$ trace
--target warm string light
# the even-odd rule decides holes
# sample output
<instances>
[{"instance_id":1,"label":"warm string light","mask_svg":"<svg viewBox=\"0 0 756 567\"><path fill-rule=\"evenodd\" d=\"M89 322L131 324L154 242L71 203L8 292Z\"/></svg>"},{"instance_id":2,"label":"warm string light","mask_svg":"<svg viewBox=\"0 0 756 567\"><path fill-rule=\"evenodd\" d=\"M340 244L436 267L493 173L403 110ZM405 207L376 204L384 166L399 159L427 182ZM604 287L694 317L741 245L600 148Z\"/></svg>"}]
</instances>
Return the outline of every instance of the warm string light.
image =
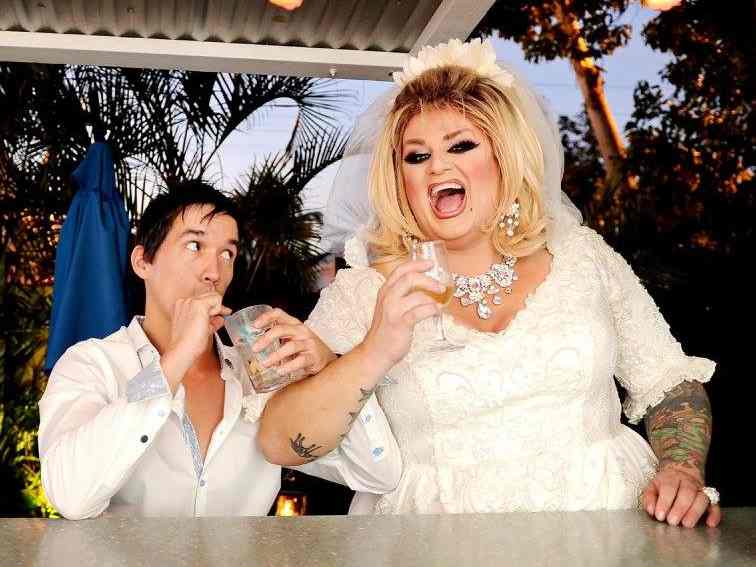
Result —
<instances>
[{"instance_id":1,"label":"warm string light","mask_svg":"<svg viewBox=\"0 0 756 567\"><path fill-rule=\"evenodd\" d=\"M305 514L307 506L307 496L304 494L299 494L295 495L282 493L277 498L275 515L284 517L301 516Z\"/></svg>"},{"instance_id":2,"label":"warm string light","mask_svg":"<svg viewBox=\"0 0 756 567\"><path fill-rule=\"evenodd\" d=\"M681 4L682 0L642 0L642 5L652 10L665 11L675 7Z\"/></svg>"},{"instance_id":3,"label":"warm string light","mask_svg":"<svg viewBox=\"0 0 756 567\"><path fill-rule=\"evenodd\" d=\"M270 3L274 5L289 11L292 11L298 8L303 4L303 0L269 0Z\"/></svg>"}]
</instances>

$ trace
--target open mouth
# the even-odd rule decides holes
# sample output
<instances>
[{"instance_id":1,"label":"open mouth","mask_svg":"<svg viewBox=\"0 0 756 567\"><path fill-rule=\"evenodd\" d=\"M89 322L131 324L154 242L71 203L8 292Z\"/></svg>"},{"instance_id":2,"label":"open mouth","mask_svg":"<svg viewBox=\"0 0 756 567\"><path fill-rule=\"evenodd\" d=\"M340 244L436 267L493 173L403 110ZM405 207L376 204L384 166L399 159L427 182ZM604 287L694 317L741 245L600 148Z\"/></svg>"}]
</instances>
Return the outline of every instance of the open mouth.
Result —
<instances>
[{"instance_id":1,"label":"open mouth","mask_svg":"<svg viewBox=\"0 0 756 567\"><path fill-rule=\"evenodd\" d=\"M431 185L429 189L429 198L432 209L437 217L443 219L455 217L464 210L465 203L466 191L463 185L457 181L448 181Z\"/></svg>"}]
</instances>

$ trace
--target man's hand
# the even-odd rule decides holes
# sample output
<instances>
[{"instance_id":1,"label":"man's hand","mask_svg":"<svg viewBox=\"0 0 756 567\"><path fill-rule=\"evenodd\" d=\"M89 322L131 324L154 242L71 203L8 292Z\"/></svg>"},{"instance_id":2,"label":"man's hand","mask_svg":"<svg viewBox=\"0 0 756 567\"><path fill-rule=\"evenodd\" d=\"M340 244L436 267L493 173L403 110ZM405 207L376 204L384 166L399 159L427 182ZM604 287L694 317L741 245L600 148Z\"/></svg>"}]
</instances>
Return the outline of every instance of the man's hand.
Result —
<instances>
[{"instance_id":1,"label":"man's hand","mask_svg":"<svg viewBox=\"0 0 756 567\"><path fill-rule=\"evenodd\" d=\"M208 346L208 342L216 331L222 327L224 323L223 316L231 313L230 309L222 305L222 296L216 292L209 292L199 296L177 300L174 305L171 324L171 335L169 344L161 358L161 366L171 388L174 393L188 371Z\"/></svg>"}]
</instances>

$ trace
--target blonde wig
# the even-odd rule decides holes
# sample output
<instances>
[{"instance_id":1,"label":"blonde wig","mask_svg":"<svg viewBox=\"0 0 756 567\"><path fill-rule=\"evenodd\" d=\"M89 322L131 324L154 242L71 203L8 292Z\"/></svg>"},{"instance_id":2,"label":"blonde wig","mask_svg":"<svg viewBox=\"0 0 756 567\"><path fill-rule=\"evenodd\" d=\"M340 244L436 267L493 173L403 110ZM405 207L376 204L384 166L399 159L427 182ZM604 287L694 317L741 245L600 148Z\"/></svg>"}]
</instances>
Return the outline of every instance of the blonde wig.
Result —
<instances>
[{"instance_id":1,"label":"blonde wig","mask_svg":"<svg viewBox=\"0 0 756 567\"><path fill-rule=\"evenodd\" d=\"M544 171L544 156L538 137L525 119L517 92L466 67L450 65L427 70L406 84L396 97L378 138L371 162L368 185L374 220L367 234L375 262L391 261L406 255L411 238L426 239L412 213L405 191L401 169L402 141L409 121L426 109L451 109L463 115L487 136L498 166L500 182L497 207L490 211L489 222L479 228L489 235L498 253L524 257L543 247L546 241L546 221L541 193ZM512 238L497 226L500 218L509 212L514 201L520 204L519 226Z\"/></svg>"}]
</instances>

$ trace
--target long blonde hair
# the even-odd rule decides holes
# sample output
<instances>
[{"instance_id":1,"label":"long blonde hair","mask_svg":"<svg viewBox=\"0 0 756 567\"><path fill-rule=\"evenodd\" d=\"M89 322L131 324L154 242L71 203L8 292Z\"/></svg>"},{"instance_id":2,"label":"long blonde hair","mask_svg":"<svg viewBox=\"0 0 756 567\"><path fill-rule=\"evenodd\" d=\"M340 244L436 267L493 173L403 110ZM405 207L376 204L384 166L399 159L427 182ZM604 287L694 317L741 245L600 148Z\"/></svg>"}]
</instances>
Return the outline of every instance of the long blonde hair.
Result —
<instances>
[{"instance_id":1,"label":"long blonde hair","mask_svg":"<svg viewBox=\"0 0 756 567\"><path fill-rule=\"evenodd\" d=\"M469 69L457 66L446 66L428 70L404 86L396 98L379 137L371 162L369 180L370 199L375 215L375 224L367 233L374 262L392 261L408 254L410 238L426 239L411 210L405 191L401 166L401 149L404 132L411 119L426 108L451 109L463 114L487 136L499 169L501 183L497 207L491 214L491 221L480 228L491 236L493 244L498 253L524 257L541 248L546 242L545 228L546 222L540 190L543 180L544 162L542 150L535 132L526 122L519 108L519 101L514 89L504 89L493 80L481 77ZM498 228L499 218L509 210L516 200L520 206L519 226L512 238Z\"/></svg>"}]
</instances>

